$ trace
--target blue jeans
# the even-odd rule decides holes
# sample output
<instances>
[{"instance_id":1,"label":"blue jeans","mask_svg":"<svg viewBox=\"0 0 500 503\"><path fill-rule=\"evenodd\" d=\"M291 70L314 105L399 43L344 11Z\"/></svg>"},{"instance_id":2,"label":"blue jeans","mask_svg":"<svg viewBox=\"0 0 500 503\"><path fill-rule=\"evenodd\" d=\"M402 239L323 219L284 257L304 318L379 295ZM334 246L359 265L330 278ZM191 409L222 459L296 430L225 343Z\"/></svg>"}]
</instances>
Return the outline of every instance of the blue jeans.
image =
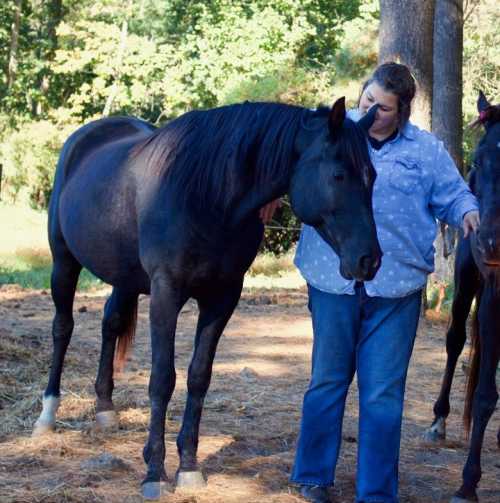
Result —
<instances>
[{"instance_id":1,"label":"blue jeans","mask_svg":"<svg viewBox=\"0 0 500 503\"><path fill-rule=\"evenodd\" d=\"M312 360L312 375L309 387L304 397L302 421L291 481L301 484L333 486L341 439L343 415L348 388L356 371L359 391L359 422L356 502L398 502L398 466L402 416L406 376L416 334L420 310L421 290L406 297L393 299L367 296L363 286L356 286L355 295L337 295L323 292L309 285L309 306L312 316L314 338Z\"/></svg>"}]
</instances>

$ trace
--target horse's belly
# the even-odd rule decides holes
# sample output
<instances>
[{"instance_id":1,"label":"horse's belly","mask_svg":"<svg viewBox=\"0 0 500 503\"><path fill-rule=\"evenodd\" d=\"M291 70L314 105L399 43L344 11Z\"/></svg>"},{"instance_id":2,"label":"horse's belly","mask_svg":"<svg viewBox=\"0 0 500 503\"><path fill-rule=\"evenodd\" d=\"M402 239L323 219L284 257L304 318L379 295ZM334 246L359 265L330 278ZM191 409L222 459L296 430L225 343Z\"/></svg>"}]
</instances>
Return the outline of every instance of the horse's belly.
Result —
<instances>
[{"instance_id":1,"label":"horse's belly","mask_svg":"<svg viewBox=\"0 0 500 503\"><path fill-rule=\"evenodd\" d=\"M139 262L137 229L132 198L116 183L112 184L101 175L97 183L92 183L93 176L74 176L63 190L59 203L59 219L66 244L77 260L86 268L105 282L115 286L124 285L138 288L142 291L149 288L149 279Z\"/></svg>"}]
</instances>

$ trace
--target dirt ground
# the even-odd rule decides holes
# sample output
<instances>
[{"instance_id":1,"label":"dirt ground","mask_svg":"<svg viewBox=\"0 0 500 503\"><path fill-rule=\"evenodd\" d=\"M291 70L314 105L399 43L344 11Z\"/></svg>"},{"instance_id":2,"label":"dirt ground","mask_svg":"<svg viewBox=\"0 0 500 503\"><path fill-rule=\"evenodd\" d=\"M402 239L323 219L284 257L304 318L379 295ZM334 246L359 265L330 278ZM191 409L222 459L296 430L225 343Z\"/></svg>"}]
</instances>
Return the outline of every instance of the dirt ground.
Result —
<instances>
[{"instance_id":1,"label":"dirt ground","mask_svg":"<svg viewBox=\"0 0 500 503\"><path fill-rule=\"evenodd\" d=\"M51 342L52 302L47 292L4 286L0 291L0 502L140 502L139 486L146 470L140 454L146 437L149 414L147 388L150 364L148 333L148 297L141 298L136 343L129 363L124 372L115 379L115 403L120 414L120 430L106 434L96 432L93 427L94 409L93 383L96 375L100 340L100 322L106 291L78 294L75 303L75 330L67 358L62 383L63 392L56 433L48 437L31 439L31 428L41 408L41 395L47 380ZM220 342L201 426L199 458L208 480L207 488L197 492L172 492L163 500L174 503L290 503L303 501L288 482L299 423L302 397L308 382L311 341L311 330L304 291L275 291L245 294ZM458 487L467 452L461 422L465 376L459 361L448 428L448 440L441 446L425 446L420 438L432 418L432 406L437 394L445 360L444 338L446 320L426 319L421 322L408 380L400 464L400 502L446 502ZM197 312L195 303L184 307L179 323L176 344L177 388L168 410L167 441L167 473L172 481L177 465L175 438L180 426L186 391L186 372L191 352ZM336 503L353 502L354 496L357 425L357 392L353 382L345 414L344 440L333 493ZM483 476L478 495L482 503L500 503L500 455L495 443L500 416L497 411L490 421L483 450Z\"/></svg>"}]
</instances>

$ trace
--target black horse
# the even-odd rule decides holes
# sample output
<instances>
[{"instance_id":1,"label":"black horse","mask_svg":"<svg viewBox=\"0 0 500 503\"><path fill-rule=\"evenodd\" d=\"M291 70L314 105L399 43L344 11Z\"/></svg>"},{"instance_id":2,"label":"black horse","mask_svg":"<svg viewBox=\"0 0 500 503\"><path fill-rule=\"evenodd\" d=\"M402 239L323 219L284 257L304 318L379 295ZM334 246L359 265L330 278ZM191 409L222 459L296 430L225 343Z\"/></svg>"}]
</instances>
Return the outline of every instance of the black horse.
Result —
<instances>
[{"instance_id":1,"label":"black horse","mask_svg":"<svg viewBox=\"0 0 500 503\"><path fill-rule=\"evenodd\" d=\"M159 129L134 118L108 118L85 125L67 139L59 159L49 211L49 239L54 262L51 283L56 312L53 324L53 356L49 381L43 399L43 411L35 427L35 434L53 429L59 400L62 365L73 328L72 306L77 281L82 265L114 288L106 304L102 326L102 349L95 389L97 418L105 426L117 422L112 402L114 349L118 339L117 357L123 359L135 327L138 295L151 294L150 319L152 366L149 388L151 411L149 435L143 454L148 467L142 491L145 498L158 499L166 481L164 432L167 406L175 386L174 341L178 314L189 297L197 300L200 309L194 351L188 374L188 394L183 423L177 441L180 463L176 484L193 486L204 482L197 463L198 432L203 403L209 385L217 342L239 299L245 272L255 257L264 232L258 209L288 191L295 214L303 221L315 227L341 258L341 272L346 278L373 279L380 263L381 256L372 213L371 200L375 173L368 154L366 133L375 118L376 106L358 124L346 118L344 99L339 99L331 109L312 110L280 104L245 103L206 111L191 111Z\"/></svg>"},{"instance_id":2,"label":"black horse","mask_svg":"<svg viewBox=\"0 0 500 503\"><path fill-rule=\"evenodd\" d=\"M470 187L479 199L481 222L478 233L466 239L460 238L456 254L454 279L455 287L450 326L446 337L447 363L440 394L434 406L435 419L426 434L426 439L432 441L445 439L445 422L450 410L449 398L452 381L457 361L466 341L466 322L474 298L476 298L476 310L474 315L471 339L471 359L464 414L464 424L468 435L472 424L472 433L468 458L463 471L463 483L451 502L477 501L476 488L481 476L480 455L485 429L495 408L498 397L496 386L496 373L500 355L500 145L500 106L491 106L481 92L478 100L479 122L483 124L486 131L475 152L473 168L470 178ZM500 430L496 439L500 448Z\"/></svg>"}]
</instances>

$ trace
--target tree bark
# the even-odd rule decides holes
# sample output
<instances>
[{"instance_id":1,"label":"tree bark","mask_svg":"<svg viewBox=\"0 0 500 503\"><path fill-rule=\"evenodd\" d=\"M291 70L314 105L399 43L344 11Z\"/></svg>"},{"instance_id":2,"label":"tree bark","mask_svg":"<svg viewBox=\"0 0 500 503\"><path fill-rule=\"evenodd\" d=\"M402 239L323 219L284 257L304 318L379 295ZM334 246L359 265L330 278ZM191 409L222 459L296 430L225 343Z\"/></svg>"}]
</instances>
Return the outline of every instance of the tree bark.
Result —
<instances>
[{"instance_id":1,"label":"tree bark","mask_svg":"<svg viewBox=\"0 0 500 503\"><path fill-rule=\"evenodd\" d=\"M433 85L432 120L432 132L443 141L446 148L453 158L459 170L464 175L462 141L462 65L463 43L463 0L436 0L434 20ZM436 252L436 262L434 279L440 286L440 293L444 285L452 280L452 264L454 260L454 246L457 236L456 230L441 223L441 231L437 237L435 244ZM436 310L441 306L439 301Z\"/></svg>"},{"instance_id":2,"label":"tree bark","mask_svg":"<svg viewBox=\"0 0 500 503\"><path fill-rule=\"evenodd\" d=\"M395 61L408 65L417 80L418 89L412 110L412 121L424 129L430 130L432 117L433 67L433 31L435 0L380 0L379 63L390 61Z\"/></svg>"},{"instance_id":3,"label":"tree bark","mask_svg":"<svg viewBox=\"0 0 500 503\"><path fill-rule=\"evenodd\" d=\"M463 174L462 130L462 63L463 41L463 0L436 0L436 4L434 20L434 46L433 63L434 71L432 113L432 131L444 142L445 146L455 161L459 169Z\"/></svg>"},{"instance_id":4,"label":"tree bark","mask_svg":"<svg viewBox=\"0 0 500 503\"><path fill-rule=\"evenodd\" d=\"M21 0L16 0L14 8L14 18L11 29L11 34L9 56L8 68L7 83L7 87L10 91L14 83L16 75L17 70L18 56L18 44L20 24L21 12Z\"/></svg>"}]
</instances>

